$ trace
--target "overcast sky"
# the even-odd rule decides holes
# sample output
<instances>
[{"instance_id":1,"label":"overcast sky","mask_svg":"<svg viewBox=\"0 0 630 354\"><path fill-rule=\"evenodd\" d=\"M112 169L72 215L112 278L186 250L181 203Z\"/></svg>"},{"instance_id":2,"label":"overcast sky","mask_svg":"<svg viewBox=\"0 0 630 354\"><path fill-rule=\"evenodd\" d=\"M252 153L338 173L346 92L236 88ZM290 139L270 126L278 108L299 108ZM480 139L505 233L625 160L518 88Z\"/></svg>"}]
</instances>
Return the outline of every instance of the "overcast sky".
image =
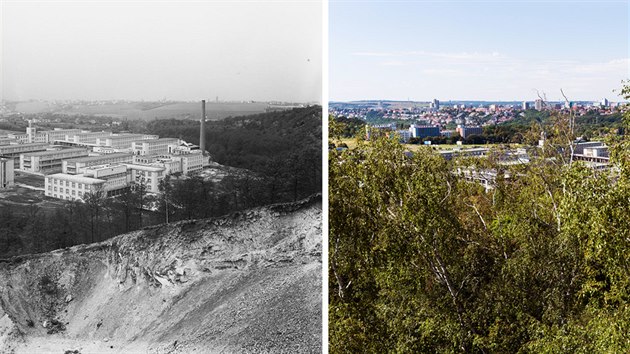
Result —
<instances>
[{"instance_id":1,"label":"overcast sky","mask_svg":"<svg viewBox=\"0 0 630 354\"><path fill-rule=\"evenodd\" d=\"M6 100L52 99L146 99L197 100L201 98L227 100L279 100L299 102L321 101L322 5L320 1L101 1L22 1L0 0L2 31L1 35L2 85L0 96Z\"/></svg>"},{"instance_id":2,"label":"overcast sky","mask_svg":"<svg viewBox=\"0 0 630 354\"><path fill-rule=\"evenodd\" d=\"M331 0L329 11L330 33L330 99L343 101L361 99L389 99L426 101L436 98L442 100L535 100L536 89L545 92L549 100L559 100L561 87L571 100L599 100L605 97L612 101L621 100L613 90L621 88L621 80L630 78L629 39L629 2L625 0L550 0L422 1L349 1Z\"/></svg>"}]
</instances>

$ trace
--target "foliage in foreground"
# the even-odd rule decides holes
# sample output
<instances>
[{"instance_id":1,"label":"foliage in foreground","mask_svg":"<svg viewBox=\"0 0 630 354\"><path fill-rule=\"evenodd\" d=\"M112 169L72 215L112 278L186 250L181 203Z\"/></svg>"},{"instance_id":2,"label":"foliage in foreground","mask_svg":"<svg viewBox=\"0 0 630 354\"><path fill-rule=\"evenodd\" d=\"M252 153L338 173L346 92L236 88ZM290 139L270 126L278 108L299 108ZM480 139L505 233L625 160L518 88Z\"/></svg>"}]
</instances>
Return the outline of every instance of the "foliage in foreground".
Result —
<instances>
[{"instance_id":1,"label":"foliage in foreground","mask_svg":"<svg viewBox=\"0 0 630 354\"><path fill-rule=\"evenodd\" d=\"M454 173L452 165L427 149L407 158L397 142L382 139L344 151L331 151L329 159L329 220L330 224L329 281L329 335L331 352L400 352L555 353L630 352L630 153L630 138L618 137L611 150L620 170L596 172L578 163L564 164L562 155L548 149L525 166L507 167L488 161L482 163L499 171L496 188L487 192L476 183L467 182ZM502 178L503 172L509 172L510 178Z\"/></svg>"}]
</instances>

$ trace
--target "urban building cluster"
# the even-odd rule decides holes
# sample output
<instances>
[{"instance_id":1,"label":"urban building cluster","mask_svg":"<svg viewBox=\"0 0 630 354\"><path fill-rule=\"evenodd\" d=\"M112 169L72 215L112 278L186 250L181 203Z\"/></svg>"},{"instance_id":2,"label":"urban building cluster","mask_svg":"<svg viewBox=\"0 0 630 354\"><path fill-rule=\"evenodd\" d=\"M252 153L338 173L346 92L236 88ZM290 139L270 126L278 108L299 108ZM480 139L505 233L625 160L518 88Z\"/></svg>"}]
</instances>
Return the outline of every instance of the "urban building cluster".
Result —
<instances>
[{"instance_id":1,"label":"urban building cluster","mask_svg":"<svg viewBox=\"0 0 630 354\"><path fill-rule=\"evenodd\" d=\"M176 138L161 138L157 135L122 133L117 134L105 131L94 132L77 129L58 129L39 131L30 124L25 133L9 133L0 137L0 188L6 188L14 184L14 171L44 176L44 195L58 199L71 200L82 199L86 193L94 193L100 191L107 196L117 195L133 184L141 184L148 193L158 193L160 181L169 174L190 175L201 171L209 162L209 158L200 147Z\"/></svg>"},{"instance_id":2,"label":"urban building cluster","mask_svg":"<svg viewBox=\"0 0 630 354\"><path fill-rule=\"evenodd\" d=\"M610 102L605 98L598 102L547 102L540 99L530 101L503 103L481 103L477 104L444 102L435 99L427 104L414 102L387 102L377 101L371 102L331 103L329 113L335 117L357 118L368 122L372 119L392 120L404 123L422 122L425 126L438 126L445 135L452 134L457 126L476 127L504 123L523 115L524 111L532 109L538 110L573 111L578 117L596 111L601 115L609 115L624 107L621 103Z\"/></svg>"},{"instance_id":3,"label":"urban building cluster","mask_svg":"<svg viewBox=\"0 0 630 354\"><path fill-rule=\"evenodd\" d=\"M611 167L608 148L602 141L574 141L573 160L580 161L590 168L597 170L607 169ZM459 167L456 172L468 180L482 184L486 190L492 189L496 180L497 172L495 169L481 169L469 167ZM466 149L459 148L450 150L439 150L441 156L448 160L458 157L483 157L490 153L490 148L472 148ZM498 157L500 164L505 165L524 164L530 162L530 156L528 152L525 148L519 148L514 151L507 152L502 156ZM545 142L543 138L539 142L539 148L543 148ZM505 172L504 178L510 178L509 172Z\"/></svg>"},{"instance_id":4,"label":"urban building cluster","mask_svg":"<svg viewBox=\"0 0 630 354\"><path fill-rule=\"evenodd\" d=\"M411 124L408 129L397 129L397 126L394 122L389 124L371 125L366 125L366 139L370 140L374 132L377 131L381 134L384 133L394 133L397 135L401 142L407 143L413 138L421 139L442 136L451 137L455 132L464 139L473 135L481 135L484 129L480 126L467 126L460 123L455 130L441 130L441 126L437 125L433 126L429 125L421 125Z\"/></svg>"}]
</instances>

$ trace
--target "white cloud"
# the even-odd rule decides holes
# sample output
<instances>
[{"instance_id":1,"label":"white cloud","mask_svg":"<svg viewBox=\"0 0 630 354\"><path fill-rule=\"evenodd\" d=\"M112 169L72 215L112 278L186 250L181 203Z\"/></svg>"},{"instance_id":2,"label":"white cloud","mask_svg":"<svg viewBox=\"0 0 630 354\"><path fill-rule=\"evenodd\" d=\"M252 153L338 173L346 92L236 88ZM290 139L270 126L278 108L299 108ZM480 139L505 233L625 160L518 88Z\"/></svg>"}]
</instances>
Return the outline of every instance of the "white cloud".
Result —
<instances>
[{"instance_id":1,"label":"white cloud","mask_svg":"<svg viewBox=\"0 0 630 354\"><path fill-rule=\"evenodd\" d=\"M375 52L369 51L352 53L353 56L378 57L398 57L419 58L426 57L459 60L491 60L506 59L507 57L496 51L492 52L435 52L419 50L412 51L395 51Z\"/></svg>"},{"instance_id":2,"label":"white cloud","mask_svg":"<svg viewBox=\"0 0 630 354\"><path fill-rule=\"evenodd\" d=\"M399 55L398 54L391 52L355 52L351 54L354 56L359 56L376 57L395 56Z\"/></svg>"}]
</instances>

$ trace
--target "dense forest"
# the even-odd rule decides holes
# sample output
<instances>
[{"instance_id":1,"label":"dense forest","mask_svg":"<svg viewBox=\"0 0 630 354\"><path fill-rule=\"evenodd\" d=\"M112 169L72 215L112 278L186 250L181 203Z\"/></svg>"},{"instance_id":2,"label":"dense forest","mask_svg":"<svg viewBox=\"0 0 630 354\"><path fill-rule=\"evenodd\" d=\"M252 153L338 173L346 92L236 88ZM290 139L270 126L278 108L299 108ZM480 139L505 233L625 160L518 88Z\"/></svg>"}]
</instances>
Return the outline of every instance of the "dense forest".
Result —
<instances>
[{"instance_id":1,"label":"dense forest","mask_svg":"<svg viewBox=\"0 0 630 354\"><path fill-rule=\"evenodd\" d=\"M321 106L310 107L239 117L229 118L219 121L206 122L206 149L211 155L212 160L224 165L246 169L264 174L292 180L299 195L304 196L321 190L321 163L322 159L321 150L322 133ZM196 144L199 143L199 121L170 120L155 120L148 123L144 132L167 137L177 137Z\"/></svg>"},{"instance_id":2,"label":"dense forest","mask_svg":"<svg viewBox=\"0 0 630 354\"><path fill-rule=\"evenodd\" d=\"M329 245L329 330L330 350L334 353L368 352L473 353L629 353L630 349L630 213L630 135L611 135L607 138L615 168L605 171L595 171L578 162L571 161L568 146L576 135L569 116L559 116L549 120L547 141L544 149L531 149L530 164L504 165L492 153L490 158L446 161L429 149L422 149L411 157L406 156L401 145L390 139L378 139L346 151L331 151L329 157ZM497 177L492 189L486 190L480 184L469 182L458 173L458 168L496 171ZM332 120L331 136L340 138L343 128ZM533 124L525 135L539 136L540 126ZM625 115L624 125L630 125L630 115ZM624 94L630 97L630 88L625 88Z\"/></svg>"},{"instance_id":3,"label":"dense forest","mask_svg":"<svg viewBox=\"0 0 630 354\"><path fill-rule=\"evenodd\" d=\"M0 209L0 258L29 253L43 252L83 243L99 242L117 235L152 225L180 220L211 217L262 205L297 200L321 191L322 178L321 106L288 111L268 113L240 118L232 118L225 121L207 123L208 149L214 160L231 167L217 167L228 175L218 182L198 176L191 177L175 175L166 178L160 186L162 193L158 195L148 194L142 185L134 185L123 194L114 198L102 198L100 194L86 195L85 202L66 202L64 206L55 210L43 209L35 204L22 209L4 207ZM199 122L176 120L159 120L150 122L147 129L154 134L179 137L192 142L198 143Z\"/></svg>"}]
</instances>

